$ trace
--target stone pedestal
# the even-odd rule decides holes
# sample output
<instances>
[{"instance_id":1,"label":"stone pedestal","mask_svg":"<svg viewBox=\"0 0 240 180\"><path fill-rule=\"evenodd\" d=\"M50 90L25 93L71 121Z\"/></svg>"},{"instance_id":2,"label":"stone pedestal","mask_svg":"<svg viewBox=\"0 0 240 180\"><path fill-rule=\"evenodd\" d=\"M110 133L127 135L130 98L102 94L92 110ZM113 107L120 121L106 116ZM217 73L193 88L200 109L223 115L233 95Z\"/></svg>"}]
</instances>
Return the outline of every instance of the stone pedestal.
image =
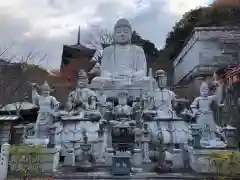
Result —
<instances>
[{"instance_id":1,"label":"stone pedestal","mask_svg":"<svg viewBox=\"0 0 240 180\"><path fill-rule=\"evenodd\" d=\"M112 161L113 153L113 151L114 153L113 148L107 148L105 154L105 164L108 166L112 166Z\"/></svg>"},{"instance_id":2,"label":"stone pedestal","mask_svg":"<svg viewBox=\"0 0 240 180\"><path fill-rule=\"evenodd\" d=\"M142 150L140 149L134 149L134 152L132 158L132 162L133 166L138 167L140 167L142 165L143 159L142 154Z\"/></svg>"},{"instance_id":3,"label":"stone pedestal","mask_svg":"<svg viewBox=\"0 0 240 180\"><path fill-rule=\"evenodd\" d=\"M80 166L77 167L77 169L84 172L91 171L93 167L91 162L88 160L90 160L88 156L88 154L91 148L91 144L89 144L86 142L83 144L81 144L81 148L82 152L81 157L82 155L82 160L83 160Z\"/></svg>"},{"instance_id":4,"label":"stone pedestal","mask_svg":"<svg viewBox=\"0 0 240 180\"><path fill-rule=\"evenodd\" d=\"M183 150L181 149L173 149L172 156L173 168L175 168L179 169L180 168L184 168L183 152Z\"/></svg>"},{"instance_id":5,"label":"stone pedestal","mask_svg":"<svg viewBox=\"0 0 240 180\"><path fill-rule=\"evenodd\" d=\"M188 152L190 164L191 169L195 171L195 172L202 173L216 173L216 169L209 163L209 155L210 155L215 152L230 153L232 153L234 150L215 149L208 149L204 148L200 149L195 149L191 147L187 147L187 149L186 149Z\"/></svg>"},{"instance_id":6,"label":"stone pedestal","mask_svg":"<svg viewBox=\"0 0 240 180\"><path fill-rule=\"evenodd\" d=\"M236 139L237 135L237 129L234 127L227 125L229 126L224 127L223 129L227 142L227 147L230 148L236 148L237 146L237 137Z\"/></svg>"},{"instance_id":7,"label":"stone pedestal","mask_svg":"<svg viewBox=\"0 0 240 180\"><path fill-rule=\"evenodd\" d=\"M103 139L99 139L97 147L99 148L97 149L96 150L97 154L96 152L96 163L100 164L105 163L104 154L103 147L102 149L103 143Z\"/></svg>"},{"instance_id":8,"label":"stone pedestal","mask_svg":"<svg viewBox=\"0 0 240 180\"><path fill-rule=\"evenodd\" d=\"M40 172L47 173L51 173L56 171L59 165L60 151L60 149L58 148L42 148L42 150L38 153L36 153L36 162L33 162L33 164L29 164L30 168L29 166L30 170L32 168L36 170L36 168L40 170ZM26 164L25 160L19 162L17 159L19 159L19 154L13 154L15 153L11 154L9 161L8 160L9 173L18 171L18 167L19 169L23 169L21 167ZM24 156L31 156L31 154L27 154ZM30 163L29 161L28 163Z\"/></svg>"},{"instance_id":9,"label":"stone pedestal","mask_svg":"<svg viewBox=\"0 0 240 180\"><path fill-rule=\"evenodd\" d=\"M118 154L113 156L112 159L113 159L112 166L112 174L115 175L119 175L123 176L126 175L126 176L130 175L131 169L131 162L130 158L131 158L129 154L126 152L120 152L122 153L118 153Z\"/></svg>"},{"instance_id":10,"label":"stone pedestal","mask_svg":"<svg viewBox=\"0 0 240 180\"><path fill-rule=\"evenodd\" d=\"M73 150L68 150L68 153L67 151L66 155L64 159L64 165L67 166L75 166L75 159L74 150L72 149Z\"/></svg>"},{"instance_id":11,"label":"stone pedestal","mask_svg":"<svg viewBox=\"0 0 240 180\"><path fill-rule=\"evenodd\" d=\"M201 137L201 131L199 127L195 124L193 124L191 128L192 135L193 141L193 147L196 148L200 148L201 147L200 143Z\"/></svg>"}]
</instances>

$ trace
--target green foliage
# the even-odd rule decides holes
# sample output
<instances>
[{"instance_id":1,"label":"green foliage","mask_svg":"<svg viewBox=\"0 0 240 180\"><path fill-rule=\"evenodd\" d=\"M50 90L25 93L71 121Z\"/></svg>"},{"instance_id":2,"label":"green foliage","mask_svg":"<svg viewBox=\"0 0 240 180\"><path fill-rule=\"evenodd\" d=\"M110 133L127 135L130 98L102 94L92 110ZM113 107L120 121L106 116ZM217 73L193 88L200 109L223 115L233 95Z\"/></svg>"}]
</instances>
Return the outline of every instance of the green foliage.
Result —
<instances>
[{"instance_id":1,"label":"green foliage","mask_svg":"<svg viewBox=\"0 0 240 180\"><path fill-rule=\"evenodd\" d=\"M41 146L36 147L32 147L27 145L23 145L15 146L10 147L9 151L10 155L9 163L10 161L10 168L12 172L16 172L22 179L26 179L30 176L32 176L39 175L41 172L41 164L42 164L40 160L39 154L43 153L41 152L43 151Z\"/></svg>"},{"instance_id":2,"label":"green foliage","mask_svg":"<svg viewBox=\"0 0 240 180\"><path fill-rule=\"evenodd\" d=\"M235 151L231 153L223 152L215 152L210 155L209 158L210 165L215 168L216 168L217 173L228 175L235 175L239 173L240 167L240 153L239 151Z\"/></svg>"},{"instance_id":3,"label":"green foliage","mask_svg":"<svg viewBox=\"0 0 240 180\"><path fill-rule=\"evenodd\" d=\"M133 31L132 36L132 43L140 46L143 48L146 55L149 56L157 57L158 55L158 50L152 42L148 40L146 40L141 37L140 36L136 31Z\"/></svg>"},{"instance_id":4,"label":"green foliage","mask_svg":"<svg viewBox=\"0 0 240 180\"><path fill-rule=\"evenodd\" d=\"M235 26L239 25L240 21L238 17L240 16L240 5L232 4L226 4L219 6L201 7L190 11L183 15L182 19L178 22L174 26L172 31L168 34L165 44L164 52L167 53L169 59L173 60L178 54L180 52L184 45L194 28L195 27L200 27L223 26Z\"/></svg>"}]
</instances>

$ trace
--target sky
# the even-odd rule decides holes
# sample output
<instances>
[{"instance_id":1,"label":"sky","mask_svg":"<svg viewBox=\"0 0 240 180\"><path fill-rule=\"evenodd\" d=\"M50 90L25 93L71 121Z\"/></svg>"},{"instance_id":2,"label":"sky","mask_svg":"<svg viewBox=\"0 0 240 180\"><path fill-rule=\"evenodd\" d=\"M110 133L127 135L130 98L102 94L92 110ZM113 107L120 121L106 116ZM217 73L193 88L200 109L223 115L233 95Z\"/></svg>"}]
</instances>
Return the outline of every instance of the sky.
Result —
<instances>
[{"instance_id":1,"label":"sky","mask_svg":"<svg viewBox=\"0 0 240 180\"><path fill-rule=\"evenodd\" d=\"M73 45L77 43L77 36L78 26L81 26L81 42L88 42L93 33L92 28L95 25L113 32L113 26L119 18L125 18L129 20L132 26L132 29L138 32L140 36L153 42L159 48L163 47L167 34L184 13L194 8L207 5L212 0L9 0L7 1L0 1L0 50L1 52L10 46L9 50L5 53L5 57L14 56L18 58L27 56L30 52L34 54L38 53L34 61L36 63L43 57L45 57L44 61L41 61L41 65L49 69L57 69L60 67L63 44Z\"/></svg>"}]
</instances>

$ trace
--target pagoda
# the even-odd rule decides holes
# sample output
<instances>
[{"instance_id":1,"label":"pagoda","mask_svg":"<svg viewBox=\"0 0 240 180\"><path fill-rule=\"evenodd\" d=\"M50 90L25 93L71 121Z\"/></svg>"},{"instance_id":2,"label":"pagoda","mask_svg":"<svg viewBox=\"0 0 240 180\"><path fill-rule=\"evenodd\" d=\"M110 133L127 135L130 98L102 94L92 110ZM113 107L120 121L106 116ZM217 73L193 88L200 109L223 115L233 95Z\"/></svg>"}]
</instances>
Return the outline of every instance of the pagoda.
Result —
<instances>
[{"instance_id":1,"label":"pagoda","mask_svg":"<svg viewBox=\"0 0 240 180\"><path fill-rule=\"evenodd\" d=\"M94 66L96 62L90 60L92 59L94 55L96 50L94 49L89 48L85 46L80 43L80 26L78 30L77 43L73 45L63 45L63 48L61 66L60 71L61 75L64 75L70 83L75 83L76 81L76 75L79 69L83 69L87 72L89 72Z\"/></svg>"}]
</instances>

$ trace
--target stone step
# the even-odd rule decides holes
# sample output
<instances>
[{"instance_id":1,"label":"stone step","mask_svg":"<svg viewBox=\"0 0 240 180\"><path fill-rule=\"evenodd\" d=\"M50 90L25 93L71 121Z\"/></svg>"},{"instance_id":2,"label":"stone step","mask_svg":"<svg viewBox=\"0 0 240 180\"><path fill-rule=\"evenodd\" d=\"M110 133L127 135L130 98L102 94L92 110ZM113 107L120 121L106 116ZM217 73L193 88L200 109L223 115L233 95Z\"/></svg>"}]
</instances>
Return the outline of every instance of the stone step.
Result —
<instances>
[{"instance_id":1,"label":"stone step","mask_svg":"<svg viewBox=\"0 0 240 180\"><path fill-rule=\"evenodd\" d=\"M132 180L151 179L170 179L174 180L187 179L208 179L210 180L215 179L216 176L212 176L192 174L174 173L159 174L153 173L144 173L146 172L141 173L133 174L129 176L114 176L112 175L108 172L100 172L80 173L75 173L77 172L69 174L63 173L62 174L60 173L55 175L54 178L55 179L61 180L66 179L77 179L81 180L85 179L100 180L107 180L105 179L112 180L110 179L115 180L119 179L124 180Z\"/></svg>"}]
</instances>

